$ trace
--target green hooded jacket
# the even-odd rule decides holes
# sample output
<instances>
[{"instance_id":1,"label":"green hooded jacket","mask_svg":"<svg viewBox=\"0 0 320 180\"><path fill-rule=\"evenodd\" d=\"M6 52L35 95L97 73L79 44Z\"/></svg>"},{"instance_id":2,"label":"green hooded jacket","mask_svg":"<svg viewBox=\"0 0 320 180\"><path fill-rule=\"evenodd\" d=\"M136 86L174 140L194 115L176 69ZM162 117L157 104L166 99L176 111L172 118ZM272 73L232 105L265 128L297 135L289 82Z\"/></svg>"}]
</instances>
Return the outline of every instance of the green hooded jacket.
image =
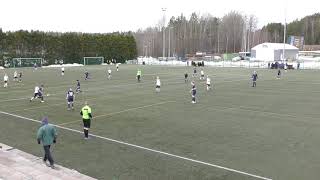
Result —
<instances>
[{"instance_id":1,"label":"green hooded jacket","mask_svg":"<svg viewBox=\"0 0 320 180\"><path fill-rule=\"evenodd\" d=\"M42 125L39 129L37 133L37 140L42 142L43 146L45 146L53 144L54 139L58 138L57 137L57 133L56 130L53 125L47 124L43 124L45 125Z\"/></svg>"}]
</instances>

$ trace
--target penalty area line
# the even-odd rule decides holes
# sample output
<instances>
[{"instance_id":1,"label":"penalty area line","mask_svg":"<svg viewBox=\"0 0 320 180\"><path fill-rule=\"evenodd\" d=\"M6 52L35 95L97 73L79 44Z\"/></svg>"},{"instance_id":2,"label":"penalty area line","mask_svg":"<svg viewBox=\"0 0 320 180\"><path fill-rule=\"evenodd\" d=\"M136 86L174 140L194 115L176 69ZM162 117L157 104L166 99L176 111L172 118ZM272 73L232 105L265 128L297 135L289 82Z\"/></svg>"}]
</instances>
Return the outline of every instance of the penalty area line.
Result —
<instances>
[{"instance_id":1,"label":"penalty area line","mask_svg":"<svg viewBox=\"0 0 320 180\"><path fill-rule=\"evenodd\" d=\"M94 120L101 117L111 116L114 115L126 112L138 109L141 109L154 106L160 105L173 102L177 102L175 101L166 101L162 102L153 104L151 104L143 106L136 107L127 109L120 111L110 113L96 116L93 117ZM77 121L72 121L64 123L59 124L57 125L62 126L78 122L81 122L81 120L75 120Z\"/></svg>"},{"instance_id":2,"label":"penalty area line","mask_svg":"<svg viewBox=\"0 0 320 180\"><path fill-rule=\"evenodd\" d=\"M139 149L148 151L156 153L183 160L199 164L217 168L219 169L223 169L223 170L240 174L252 177L259 179L267 180L271 180L273 179L269 178L253 174L238 170L218 165L211 163L206 162L185 157L173 154L166 152L153 149L133 144L122 141L117 140L93 134L89 134L93 137L97 138L111 142L136 148L137 149ZM26 120L38 123L41 123L41 121L25 117L18 115L0 111L0 114L2 114ZM54 126L61 129L73 132L82 134L83 132L78 130L65 127L58 125L51 124Z\"/></svg>"}]
</instances>

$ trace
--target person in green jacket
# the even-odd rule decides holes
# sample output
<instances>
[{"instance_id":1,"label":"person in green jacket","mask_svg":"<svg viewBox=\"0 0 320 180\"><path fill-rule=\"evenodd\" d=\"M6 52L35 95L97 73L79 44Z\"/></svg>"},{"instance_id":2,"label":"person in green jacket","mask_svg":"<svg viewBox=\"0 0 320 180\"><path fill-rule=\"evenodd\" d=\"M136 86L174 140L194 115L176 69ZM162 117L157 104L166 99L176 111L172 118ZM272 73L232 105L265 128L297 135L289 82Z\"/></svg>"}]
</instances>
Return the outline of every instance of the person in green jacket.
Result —
<instances>
[{"instance_id":1,"label":"person in green jacket","mask_svg":"<svg viewBox=\"0 0 320 180\"><path fill-rule=\"evenodd\" d=\"M89 131L91 124L91 117L92 119L91 109L88 105L87 100L85 103L85 106L81 109L80 114L82 117L83 121L84 137L85 135L84 139L86 140L89 139Z\"/></svg>"},{"instance_id":2,"label":"person in green jacket","mask_svg":"<svg viewBox=\"0 0 320 180\"><path fill-rule=\"evenodd\" d=\"M38 130L37 135L37 140L38 144L42 143L44 150L45 154L43 160L43 162L47 164L47 160L49 160L50 166L48 165L50 167L53 169L54 169L54 161L51 154L50 149L51 145L54 143L56 143L57 135L56 128L55 130L54 126L49 124L48 122L48 118L46 117L45 116L42 120L41 126Z\"/></svg>"},{"instance_id":3,"label":"person in green jacket","mask_svg":"<svg viewBox=\"0 0 320 180\"><path fill-rule=\"evenodd\" d=\"M141 80L142 73L140 69L138 69L137 74L137 79L139 83Z\"/></svg>"}]
</instances>

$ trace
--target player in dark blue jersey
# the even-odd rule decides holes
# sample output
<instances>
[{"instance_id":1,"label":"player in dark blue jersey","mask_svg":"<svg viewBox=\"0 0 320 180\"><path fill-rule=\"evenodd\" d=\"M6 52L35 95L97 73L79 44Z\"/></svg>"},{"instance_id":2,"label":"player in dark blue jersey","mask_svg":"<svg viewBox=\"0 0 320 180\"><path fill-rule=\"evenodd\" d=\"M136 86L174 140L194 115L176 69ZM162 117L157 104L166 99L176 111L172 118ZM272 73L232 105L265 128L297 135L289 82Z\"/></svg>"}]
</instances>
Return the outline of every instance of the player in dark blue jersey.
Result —
<instances>
[{"instance_id":1,"label":"player in dark blue jersey","mask_svg":"<svg viewBox=\"0 0 320 180\"><path fill-rule=\"evenodd\" d=\"M89 78L89 72L87 71L85 71L85 80L88 80Z\"/></svg>"},{"instance_id":2,"label":"player in dark blue jersey","mask_svg":"<svg viewBox=\"0 0 320 180\"><path fill-rule=\"evenodd\" d=\"M194 82L192 80L191 84L192 88L190 91L192 96L192 103L195 104L196 102L196 87Z\"/></svg>"},{"instance_id":3,"label":"player in dark blue jersey","mask_svg":"<svg viewBox=\"0 0 320 180\"><path fill-rule=\"evenodd\" d=\"M67 93L66 97L68 106L68 110L70 110L70 107L73 111L74 110L74 106L73 103L75 98L74 93L71 87Z\"/></svg>"},{"instance_id":4,"label":"player in dark blue jersey","mask_svg":"<svg viewBox=\"0 0 320 180\"><path fill-rule=\"evenodd\" d=\"M76 91L76 93L80 93L81 91L80 86L80 82L81 81L77 80Z\"/></svg>"},{"instance_id":5,"label":"player in dark blue jersey","mask_svg":"<svg viewBox=\"0 0 320 180\"><path fill-rule=\"evenodd\" d=\"M255 70L252 75L252 87L256 87L256 82L258 78L257 72Z\"/></svg>"},{"instance_id":6,"label":"player in dark blue jersey","mask_svg":"<svg viewBox=\"0 0 320 180\"><path fill-rule=\"evenodd\" d=\"M22 72L19 72L19 82L22 82Z\"/></svg>"},{"instance_id":7,"label":"player in dark blue jersey","mask_svg":"<svg viewBox=\"0 0 320 180\"><path fill-rule=\"evenodd\" d=\"M279 69L278 68L277 79L280 79L281 75L281 70Z\"/></svg>"},{"instance_id":8,"label":"player in dark blue jersey","mask_svg":"<svg viewBox=\"0 0 320 180\"><path fill-rule=\"evenodd\" d=\"M195 66L193 72L193 77L196 77L197 75L197 70Z\"/></svg>"},{"instance_id":9,"label":"player in dark blue jersey","mask_svg":"<svg viewBox=\"0 0 320 180\"><path fill-rule=\"evenodd\" d=\"M186 71L184 75L185 81L186 84L188 81L188 73Z\"/></svg>"}]
</instances>

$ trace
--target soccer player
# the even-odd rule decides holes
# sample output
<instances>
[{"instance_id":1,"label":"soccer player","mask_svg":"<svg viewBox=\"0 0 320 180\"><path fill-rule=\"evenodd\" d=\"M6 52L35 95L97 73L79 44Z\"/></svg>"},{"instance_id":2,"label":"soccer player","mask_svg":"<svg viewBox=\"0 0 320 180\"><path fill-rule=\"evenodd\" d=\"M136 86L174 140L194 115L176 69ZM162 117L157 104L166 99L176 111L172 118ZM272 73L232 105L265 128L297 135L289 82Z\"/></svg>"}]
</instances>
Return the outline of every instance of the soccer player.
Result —
<instances>
[{"instance_id":1,"label":"soccer player","mask_svg":"<svg viewBox=\"0 0 320 180\"><path fill-rule=\"evenodd\" d=\"M74 93L72 89L73 88L70 88L67 93L66 100L67 98L68 110L70 110L70 107L73 111L74 109L74 102L75 98Z\"/></svg>"},{"instance_id":2,"label":"soccer player","mask_svg":"<svg viewBox=\"0 0 320 180\"><path fill-rule=\"evenodd\" d=\"M142 73L140 69L138 69L137 74L137 79L139 83L141 80Z\"/></svg>"},{"instance_id":3,"label":"soccer player","mask_svg":"<svg viewBox=\"0 0 320 180\"><path fill-rule=\"evenodd\" d=\"M188 81L188 73L186 71L184 75L185 81L186 84Z\"/></svg>"},{"instance_id":4,"label":"soccer player","mask_svg":"<svg viewBox=\"0 0 320 180\"><path fill-rule=\"evenodd\" d=\"M88 80L89 78L89 73L86 69L85 74L85 80Z\"/></svg>"},{"instance_id":5,"label":"soccer player","mask_svg":"<svg viewBox=\"0 0 320 180\"><path fill-rule=\"evenodd\" d=\"M83 121L83 125L85 140L89 139L89 131L91 123L92 114L91 113L91 108L89 107L87 102L85 102L85 106L81 109L80 113L82 117Z\"/></svg>"},{"instance_id":6,"label":"soccer player","mask_svg":"<svg viewBox=\"0 0 320 180\"><path fill-rule=\"evenodd\" d=\"M197 75L197 70L195 66L193 72L193 77L196 77Z\"/></svg>"},{"instance_id":7,"label":"soccer player","mask_svg":"<svg viewBox=\"0 0 320 180\"><path fill-rule=\"evenodd\" d=\"M37 70L37 65L38 64L34 63L34 70Z\"/></svg>"},{"instance_id":8,"label":"soccer player","mask_svg":"<svg viewBox=\"0 0 320 180\"><path fill-rule=\"evenodd\" d=\"M117 63L116 65L117 73L119 70L119 63Z\"/></svg>"},{"instance_id":9,"label":"soccer player","mask_svg":"<svg viewBox=\"0 0 320 180\"><path fill-rule=\"evenodd\" d=\"M8 86L8 82L9 78L7 74L5 74L4 77L4 88L7 88Z\"/></svg>"},{"instance_id":10,"label":"soccer player","mask_svg":"<svg viewBox=\"0 0 320 180\"><path fill-rule=\"evenodd\" d=\"M201 73L200 80L204 80L204 76L205 77L203 69L202 70L201 68L200 75Z\"/></svg>"},{"instance_id":11,"label":"soccer player","mask_svg":"<svg viewBox=\"0 0 320 180\"><path fill-rule=\"evenodd\" d=\"M80 93L81 91L80 86L80 82L81 81L77 80L76 91L76 93Z\"/></svg>"},{"instance_id":12,"label":"soccer player","mask_svg":"<svg viewBox=\"0 0 320 180\"><path fill-rule=\"evenodd\" d=\"M14 71L14 81L17 81L18 75L17 71Z\"/></svg>"},{"instance_id":13,"label":"soccer player","mask_svg":"<svg viewBox=\"0 0 320 180\"><path fill-rule=\"evenodd\" d=\"M108 78L110 81L111 77L111 72L112 72L110 68L109 68L107 72L108 74Z\"/></svg>"},{"instance_id":14,"label":"soccer player","mask_svg":"<svg viewBox=\"0 0 320 180\"><path fill-rule=\"evenodd\" d=\"M257 72L255 70L252 75L252 87L256 87L256 82L258 78Z\"/></svg>"},{"instance_id":15,"label":"soccer player","mask_svg":"<svg viewBox=\"0 0 320 180\"><path fill-rule=\"evenodd\" d=\"M22 82L22 72L19 72L19 82Z\"/></svg>"},{"instance_id":16,"label":"soccer player","mask_svg":"<svg viewBox=\"0 0 320 180\"><path fill-rule=\"evenodd\" d=\"M159 78L159 76L157 76L156 79L156 92L159 93L160 91L161 82Z\"/></svg>"},{"instance_id":17,"label":"soccer player","mask_svg":"<svg viewBox=\"0 0 320 180\"><path fill-rule=\"evenodd\" d=\"M40 98L42 103L43 101L44 103L43 94L43 85L40 86L42 87L36 86L35 85L34 91L34 95L30 100L30 102L37 98Z\"/></svg>"},{"instance_id":18,"label":"soccer player","mask_svg":"<svg viewBox=\"0 0 320 180\"><path fill-rule=\"evenodd\" d=\"M280 79L281 75L281 70L279 69L278 68L277 79Z\"/></svg>"},{"instance_id":19,"label":"soccer player","mask_svg":"<svg viewBox=\"0 0 320 180\"><path fill-rule=\"evenodd\" d=\"M287 63L285 63L284 66L285 72L287 72Z\"/></svg>"},{"instance_id":20,"label":"soccer player","mask_svg":"<svg viewBox=\"0 0 320 180\"><path fill-rule=\"evenodd\" d=\"M211 88L211 80L207 74L206 84L207 86L207 90L208 92Z\"/></svg>"},{"instance_id":21,"label":"soccer player","mask_svg":"<svg viewBox=\"0 0 320 180\"><path fill-rule=\"evenodd\" d=\"M192 89L190 90L192 97L192 103L195 104L196 102L196 87L194 81L191 82Z\"/></svg>"},{"instance_id":22,"label":"soccer player","mask_svg":"<svg viewBox=\"0 0 320 180\"><path fill-rule=\"evenodd\" d=\"M64 76L65 70L65 69L62 65L61 70L61 75Z\"/></svg>"}]
</instances>

